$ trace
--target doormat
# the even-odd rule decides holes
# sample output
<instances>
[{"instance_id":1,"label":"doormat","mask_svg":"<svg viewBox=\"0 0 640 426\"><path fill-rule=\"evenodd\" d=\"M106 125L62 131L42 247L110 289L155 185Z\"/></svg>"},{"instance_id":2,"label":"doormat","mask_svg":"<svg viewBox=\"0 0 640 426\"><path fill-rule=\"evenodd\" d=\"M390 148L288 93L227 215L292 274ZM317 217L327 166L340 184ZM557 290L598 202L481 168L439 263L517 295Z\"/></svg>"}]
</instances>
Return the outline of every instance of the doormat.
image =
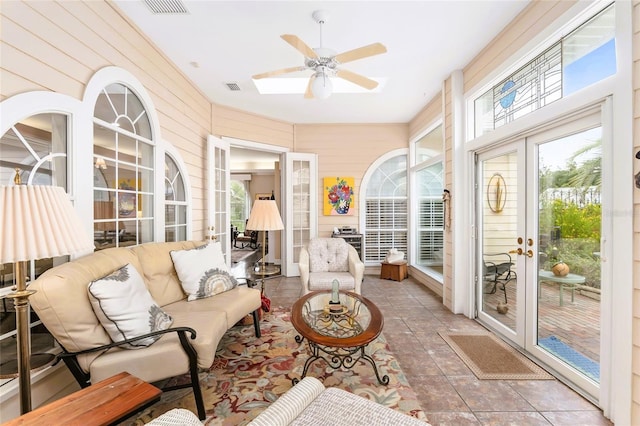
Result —
<instances>
[{"instance_id":1,"label":"doormat","mask_svg":"<svg viewBox=\"0 0 640 426\"><path fill-rule=\"evenodd\" d=\"M555 378L519 352L492 334L486 333L453 332L449 333L440 332L439 334L480 380L490 379L517 380L547 380Z\"/></svg>"},{"instance_id":2,"label":"doormat","mask_svg":"<svg viewBox=\"0 0 640 426\"><path fill-rule=\"evenodd\" d=\"M539 340L538 345L545 349L570 365L595 381L599 383L600 368L598 363L585 356L563 342L555 336L551 336Z\"/></svg>"}]
</instances>

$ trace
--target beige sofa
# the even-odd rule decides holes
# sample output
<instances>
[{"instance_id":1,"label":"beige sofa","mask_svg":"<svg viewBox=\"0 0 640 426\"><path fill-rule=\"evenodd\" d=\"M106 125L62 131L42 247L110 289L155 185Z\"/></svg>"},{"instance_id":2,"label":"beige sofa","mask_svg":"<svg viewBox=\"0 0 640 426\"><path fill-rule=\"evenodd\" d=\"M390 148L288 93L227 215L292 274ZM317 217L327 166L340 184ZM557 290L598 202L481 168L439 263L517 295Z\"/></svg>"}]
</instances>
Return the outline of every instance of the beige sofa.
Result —
<instances>
[{"instance_id":1,"label":"beige sofa","mask_svg":"<svg viewBox=\"0 0 640 426\"><path fill-rule=\"evenodd\" d=\"M361 295L361 286L364 276L364 264L360 259L356 249L341 238L312 238L307 245L302 248L299 255L299 268L303 295L312 291L332 289L333 280L338 280L340 289L352 291Z\"/></svg>"},{"instance_id":2,"label":"beige sofa","mask_svg":"<svg viewBox=\"0 0 640 426\"><path fill-rule=\"evenodd\" d=\"M126 370L149 383L188 373L192 382L178 387L193 387L199 417L204 420L205 412L198 380L198 369L207 369L212 365L218 344L225 332L248 314L253 314L256 336L260 335L257 311L261 305L260 291L242 284L230 290L210 297L187 302L170 255L171 250L194 249L204 242L187 241L170 243L150 243L128 248L112 248L100 251L50 269L29 285L29 289L37 291L30 299L33 308L43 323L63 348L62 358L82 388ZM88 284L111 273L127 264L131 264L141 275L149 292L157 304L174 319L170 329L154 332L163 336L154 343L141 349L122 349L122 341L114 344L94 313L88 294Z\"/></svg>"}]
</instances>

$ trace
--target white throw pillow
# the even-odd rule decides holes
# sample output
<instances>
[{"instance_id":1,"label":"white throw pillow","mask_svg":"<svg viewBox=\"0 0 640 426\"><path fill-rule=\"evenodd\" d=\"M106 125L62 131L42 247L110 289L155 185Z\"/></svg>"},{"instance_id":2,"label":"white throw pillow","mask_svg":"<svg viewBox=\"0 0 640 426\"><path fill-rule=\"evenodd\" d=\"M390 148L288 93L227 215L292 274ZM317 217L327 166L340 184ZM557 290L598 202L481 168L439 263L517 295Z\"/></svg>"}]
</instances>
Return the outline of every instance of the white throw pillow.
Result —
<instances>
[{"instance_id":1,"label":"white throw pillow","mask_svg":"<svg viewBox=\"0 0 640 426\"><path fill-rule=\"evenodd\" d=\"M130 263L114 272L100 279L91 282L88 287L89 297L94 311L99 320L114 342L125 340L155 331L162 330L169 328L173 321L172 317L162 310L153 299L145 285L143 279L135 268ZM124 346L133 349L149 346L162 336L157 336L140 340Z\"/></svg>"},{"instance_id":2,"label":"white throw pillow","mask_svg":"<svg viewBox=\"0 0 640 426\"><path fill-rule=\"evenodd\" d=\"M220 242L214 242L194 249L182 250L176 250L170 252L177 274L183 289L188 296L187 300L191 301L212 296L235 288L238 284L237 280L230 275L222 252Z\"/></svg>"}]
</instances>

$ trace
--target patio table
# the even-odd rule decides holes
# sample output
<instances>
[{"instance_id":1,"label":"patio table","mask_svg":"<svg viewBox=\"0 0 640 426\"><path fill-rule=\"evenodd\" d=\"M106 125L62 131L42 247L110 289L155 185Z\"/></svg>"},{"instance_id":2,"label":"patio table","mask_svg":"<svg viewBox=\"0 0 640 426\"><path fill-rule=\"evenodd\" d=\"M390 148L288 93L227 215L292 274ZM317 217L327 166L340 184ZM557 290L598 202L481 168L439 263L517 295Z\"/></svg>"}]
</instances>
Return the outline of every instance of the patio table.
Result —
<instances>
[{"instance_id":1,"label":"patio table","mask_svg":"<svg viewBox=\"0 0 640 426\"><path fill-rule=\"evenodd\" d=\"M577 284L583 284L587 279L583 276L571 273L570 273L565 276L556 276L552 271L540 270L539 273L538 297L540 300L541 294L541 290L540 283L544 281L551 282L559 284L559 305L563 306L563 289L566 285L566 288L571 290L571 301L573 304L575 289Z\"/></svg>"}]
</instances>

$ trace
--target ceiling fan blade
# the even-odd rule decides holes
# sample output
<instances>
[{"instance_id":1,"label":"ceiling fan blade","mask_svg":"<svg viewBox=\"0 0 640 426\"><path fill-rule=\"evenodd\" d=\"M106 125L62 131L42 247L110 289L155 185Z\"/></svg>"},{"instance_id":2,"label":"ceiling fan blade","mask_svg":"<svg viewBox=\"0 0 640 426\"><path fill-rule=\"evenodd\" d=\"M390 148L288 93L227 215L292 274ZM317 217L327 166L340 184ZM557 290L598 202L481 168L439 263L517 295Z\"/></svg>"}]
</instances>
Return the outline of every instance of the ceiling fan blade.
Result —
<instances>
[{"instance_id":1,"label":"ceiling fan blade","mask_svg":"<svg viewBox=\"0 0 640 426\"><path fill-rule=\"evenodd\" d=\"M318 58L316 52L306 44L298 37L294 35L289 34L285 34L280 37L303 54L305 57L312 58Z\"/></svg>"},{"instance_id":2,"label":"ceiling fan blade","mask_svg":"<svg viewBox=\"0 0 640 426\"><path fill-rule=\"evenodd\" d=\"M314 98L314 96L312 90L312 84L316 77L316 73L315 73L310 76L305 93L304 98L306 99L310 99Z\"/></svg>"},{"instance_id":3,"label":"ceiling fan blade","mask_svg":"<svg viewBox=\"0 0 640 426\"><path fill-rule=\"evenodd\" d=\"M336 76L342 78L369 90L375 89L378 85L378 82L356 73L346 70L341 69L336 71Z\"/></svg>"},{"instance_id":4,"label":"ceiling fan blade","mask_svg":"<svg viewBox=\"0 0 640 426\"><path fill-rule=\"evenodd\" d=\"M276 76L279 75L298 71L302 71L306 69L306 67L300 66L296 66L298 67L293 67L277 70L267 72L259 74L252 76L253 79L258 79Z\"/></svg>"},{"instance_id":5,"label":"ceiling fan blade","mask_svg":"<svg viewBox=\"0 0 640 426\"><path fill-rule=\"evenodd\" d=\"M388 52L387 51L386 47L380 43L375 43L370 45L365 46L349 51L341 53L335 56L335 60L339 63L344 63L384 53Z\"/></svg>"}]
</instances>

